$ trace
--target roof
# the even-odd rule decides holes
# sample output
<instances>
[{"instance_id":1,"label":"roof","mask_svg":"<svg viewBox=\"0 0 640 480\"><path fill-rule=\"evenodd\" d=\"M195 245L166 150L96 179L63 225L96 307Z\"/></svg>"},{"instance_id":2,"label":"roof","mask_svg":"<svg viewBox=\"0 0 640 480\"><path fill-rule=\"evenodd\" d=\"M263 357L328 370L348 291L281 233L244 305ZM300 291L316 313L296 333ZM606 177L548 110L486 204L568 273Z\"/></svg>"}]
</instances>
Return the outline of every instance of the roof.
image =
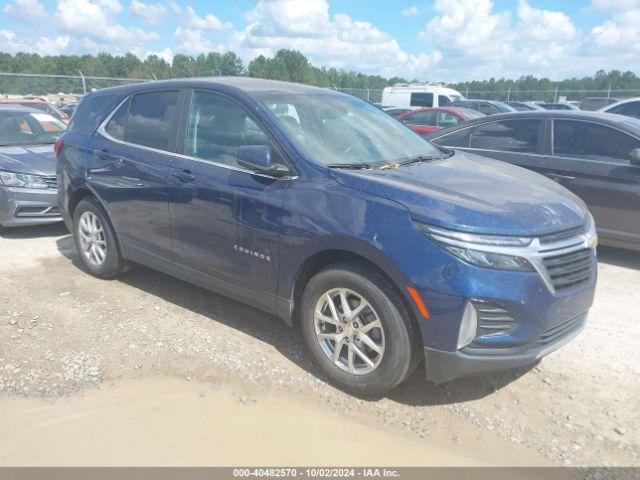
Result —
<instances>
[{"instance_id":1,"label":"roof","mask_svg":"<svg viewBox=\"0 0 640 480\"><path fill-rule=\"evenodd\" d=\"M620 115L594 111L570 110L531 110L529 111L523 111L504 113L500 113L468 121L464 123L438 131L428 136L430 138L434 138L449 132L479 124L503 120L524 119L544 119L589 120L617 127L637 136L640 135L640 120Z\"/></svg>"},{"instance_id":2,"label":"roof","mask_svg":"<svg viewBox=\"0 0 640 480\"><path fill-rule=\"evenodd\" d=\"M153 89L160 87L165 88L198 88L225 87L246 93L250 95L266 93L285 94L317 93L343 95L341 93L328 89L295 83L281 81L261 79L249 77L193 77L178 79L143 82L102 89L94 92L98 94L105 92L124 91L139 91Z\"/></svg>"}]
</instances>

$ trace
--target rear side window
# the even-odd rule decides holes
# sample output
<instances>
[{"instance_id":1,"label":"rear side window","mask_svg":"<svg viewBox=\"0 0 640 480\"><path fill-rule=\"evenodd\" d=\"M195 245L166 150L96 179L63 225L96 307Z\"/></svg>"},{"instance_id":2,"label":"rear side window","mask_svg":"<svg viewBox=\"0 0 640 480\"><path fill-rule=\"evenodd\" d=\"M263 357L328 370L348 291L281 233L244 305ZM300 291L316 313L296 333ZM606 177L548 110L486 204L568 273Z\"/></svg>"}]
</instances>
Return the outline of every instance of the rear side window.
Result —
<instances>
[{"instance_id":1,"label":"rear side window","mask_svg":"<svg viewBox=\"0 0 640 480\"><path fill-rule=\"evenodd\" d=\"M537 153L537 147L541 120L511 120L509 121L492 122L480 125L472 131L470 143L471 148L519 153Z\"/></svg>"},{"instance_id":2,"label":"rear side window","mask_svg":"<svg viewBox=\"0 0 640 480\"><path fill-rule=\"evenodd\" d=\"M433 94L426 92L415 92L411 93L410 104L411 106L428 107L433 107Z\"/></svg>"},{"instance_id":3,"label":"rear side window","mask_svg":"<svg viewBox=\"0 0 640 480\"><path fill-rule=\"evenodd\" d=\"M126 123L129 111L130 103L130 99L127 99L118 109L113 115L109 121L105 128L106 133L112 137L118 140L125 141L125 131Z\"/></svg>"},{"instance_id":4,"label":"rear side window","mask_svg":"<svg viewBox=\"0 0 640 480\"><path fill-rule=\"evenodd\" d=\"M640 148L640 141L630 135L616 129L606 126L588 122L561 120L554 120L554 155L584 159L605 161L610 160L620 160L629 161L629 154L633 149Z\"/></svg>"},{"instance_id":5,"label":"rear side window","mask_svg":"<svg viewBox=\"0 0 640 480\"><path fill-rule=\"evenodd\" d=\"M177 117L178 91L161 91L157 92L142 93L134 95L131 100L124 133L125 141L138 145L165 151L173 151L174 149L170 142L176 127Z\"/></svg>"},{"instance_id":6,"label":"rear side window","mask_svg":"<svg viewBox=\"0 0 640 480\"><path fill-rule=\"evenodd\" d=\"M417 112L413 114L407 116L403 118L402 122L408 125L429 126L435 126L435 111L426 111L424 112Z\"/></svg>"}]
</instances>

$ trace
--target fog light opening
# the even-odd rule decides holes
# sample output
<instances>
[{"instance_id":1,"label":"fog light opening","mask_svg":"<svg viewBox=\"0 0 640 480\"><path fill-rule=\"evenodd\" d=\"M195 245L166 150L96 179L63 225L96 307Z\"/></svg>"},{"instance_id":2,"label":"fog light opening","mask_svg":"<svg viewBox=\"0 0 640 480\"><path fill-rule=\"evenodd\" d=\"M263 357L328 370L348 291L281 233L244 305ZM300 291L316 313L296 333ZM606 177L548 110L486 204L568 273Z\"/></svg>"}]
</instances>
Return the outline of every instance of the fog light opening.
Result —
<instances>
[{"instance_id":1,"label":"fog light opening","mask_svg":"<svg viewBox=\"0 0 640 480\"><path fill-rule=\"evenodd\" d=\"M459 332L457 345L457 349L460 349L466 346L473 341L476 336L477 330L477 312L473 304L468 301L463 314Z\"/></svg>"}]
</instances>

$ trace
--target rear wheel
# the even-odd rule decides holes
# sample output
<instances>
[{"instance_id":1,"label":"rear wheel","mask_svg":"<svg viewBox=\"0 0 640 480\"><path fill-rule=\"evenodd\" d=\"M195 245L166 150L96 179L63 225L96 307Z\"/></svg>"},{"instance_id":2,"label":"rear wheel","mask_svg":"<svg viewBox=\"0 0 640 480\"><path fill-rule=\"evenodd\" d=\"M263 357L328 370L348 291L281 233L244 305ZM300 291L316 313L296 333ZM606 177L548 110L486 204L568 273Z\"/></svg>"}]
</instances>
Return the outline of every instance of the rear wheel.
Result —
<instances>
[{"instance_id":1,"label":"rear wheel","mask_svg":"<svg viewBox=\"0 0 640 480\"><path fill-rule=\"evenodd\" d=\"M378 395L387 392L406 379L415 365L418 352L417 333L413 322L398 295L385 278L375 271L349 265L336 265L321 271L310 280L304 291L301 304L301 327L306 347L317 364L332 381L346 390L365 395Z\"/></svg>"},{"instance_id":2,"label":"rear wheel","mask_svg":"<svg viewBox=\"0 0 640 480\"><path fill-rule=\"evenodd\" d=\"M126 270L126 263L119 250L114 231L102 206L92 197L82 200L76 207L73 218L74 238L77 250L81 261L86 270L94 276L105 279L114 278Z\"/></svg>"}]
</instances>

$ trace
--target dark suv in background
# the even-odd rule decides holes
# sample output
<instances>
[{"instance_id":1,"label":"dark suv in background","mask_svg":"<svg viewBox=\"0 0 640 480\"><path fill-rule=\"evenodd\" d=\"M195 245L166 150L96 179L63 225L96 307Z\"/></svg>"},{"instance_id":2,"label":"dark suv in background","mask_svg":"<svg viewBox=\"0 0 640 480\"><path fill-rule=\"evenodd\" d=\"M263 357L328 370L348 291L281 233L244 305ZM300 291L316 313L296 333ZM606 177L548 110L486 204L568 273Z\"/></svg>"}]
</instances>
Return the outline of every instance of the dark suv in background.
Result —
<instances>
[{"instance_id":1,"label":"dark suv in background","mask_svg":"<svg viewBox=\"0 0 640 480\"><path fill-rule=\"evenodd\" d=\"M602 243L623 248L640 249L640 208L638 203L640 192L640 120L612 114L576 111L533 111L494 116L490 119L474 120L463 125L441 130L426 137L437 144L500 160L531 169L548 177L566 187L584 200L593 214Z\"/></svg>"},{"instance_id":2,"label":"dark suv in background","mask_svg":"<svg viewBox=\"0 0 640 480\"><path fill-rule=\"evenodd\" d=\"M337 92L300 85L246 78L217 78L153 82L97 91L84 97L58 147L59 203L85 269L100 278L112 278L124 272L129 261L141 263L252 305L300 326L308 351L329 378L342 387L359 393L380 394L401 383L424 357L427 378L436 381L530 364L569 341L584 327L593 298L596 278L595 235L592 219L583 202L555 182L523 169L464 153L442 151L368 102Z\"/></svg>"}]
</instances>

